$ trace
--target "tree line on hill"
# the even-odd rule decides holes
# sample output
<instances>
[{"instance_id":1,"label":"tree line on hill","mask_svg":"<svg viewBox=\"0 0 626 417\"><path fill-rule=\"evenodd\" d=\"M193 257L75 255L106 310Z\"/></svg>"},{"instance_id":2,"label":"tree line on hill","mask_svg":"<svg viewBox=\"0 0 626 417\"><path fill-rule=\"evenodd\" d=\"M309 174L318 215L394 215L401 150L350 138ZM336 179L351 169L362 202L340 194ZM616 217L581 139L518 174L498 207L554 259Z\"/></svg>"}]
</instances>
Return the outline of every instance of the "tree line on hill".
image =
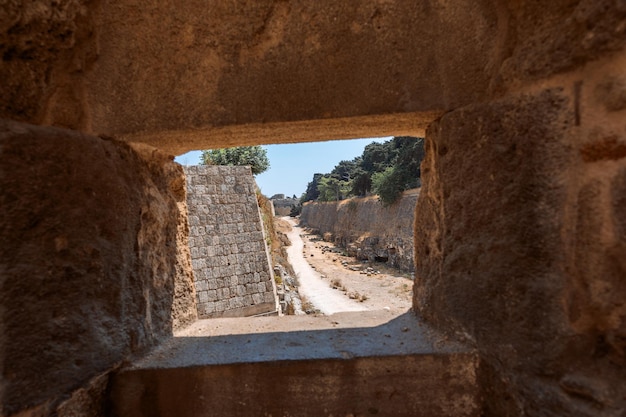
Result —
<instances>
[{"instance_id":1,"label":"tree line on hill","mask_svg":"<svg viewBox=\"0 0 626 417\"><path fill-rule=\"evenodd\" d=\"M334 201L354 197L376 194L383 203L387 205L392 204L397 201L403 191L420 186L420 164L424 156L424 138L403 136L394 138L383 143L373 142L365 147L362 155L351 160L340 161L331 172L326 174L316 173L308 184L306 191L301 198L301 203L309 201Z\"/></svg>"},{"instance_id":2,"label":"tree line on hill","mask_svg":"<svg viewBox=\"0 0 626 417\"><path fill-rule=\"evenodd\" d=\"M201 162L202 165L250 166L253 175L257 175L269 169L270 165L266 150L260 146L257 145L253 146L247 146L228 148L206 150L202 151Z\"/></svg>"}]
</instances>

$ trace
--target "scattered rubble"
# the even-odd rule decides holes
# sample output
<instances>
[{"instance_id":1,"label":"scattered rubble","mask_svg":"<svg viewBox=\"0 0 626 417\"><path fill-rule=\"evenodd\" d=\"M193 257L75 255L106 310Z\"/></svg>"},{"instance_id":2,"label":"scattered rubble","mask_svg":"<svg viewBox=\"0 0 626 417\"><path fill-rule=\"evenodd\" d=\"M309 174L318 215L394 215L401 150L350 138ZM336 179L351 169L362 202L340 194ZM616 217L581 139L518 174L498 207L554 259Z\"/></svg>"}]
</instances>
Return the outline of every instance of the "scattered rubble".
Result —
<instances>
[{"instance_id":1,"label":"scattered rubble","mask_svg":"<svg viewBox=\"0 0 626 417\"><path fill-rule=\"evenodd\" d=\"M276 264L274 267L274 273L280 277L281 284L277 285L278 294L282 312L288 315L299 315L310 314L304 309L302 300L298 291L297 279L291 276L282 265Z\"/></svg>"}]
</instances>

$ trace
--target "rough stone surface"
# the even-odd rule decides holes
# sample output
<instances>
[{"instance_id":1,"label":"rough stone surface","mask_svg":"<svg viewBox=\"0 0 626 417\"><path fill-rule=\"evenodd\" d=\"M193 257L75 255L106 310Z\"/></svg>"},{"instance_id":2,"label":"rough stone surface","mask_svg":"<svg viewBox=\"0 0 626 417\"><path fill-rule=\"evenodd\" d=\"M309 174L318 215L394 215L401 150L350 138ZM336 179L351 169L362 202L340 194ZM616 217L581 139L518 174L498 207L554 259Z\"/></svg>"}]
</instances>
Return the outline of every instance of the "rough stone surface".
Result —
<instances>
[{"instance_id":1,"label":"rough stone surface","mask_svg":"<svg viewBox=\"0 0 626 417\"><path fill-rule=\"evenodd\" d=\"M493 79L491 87L497 91L501 83L506 84L508 89L517 87L522 83L551 76L578 68L584 64L599 59L605 54L623 49L626 36L626 6L622 0L558 0L547 3L528 1L505 0L496 2L498 13L498 25L501 25L497 51L503 59L498 75Z\"/></svg>"},{"instance_id":2,"label":"rough stone surface","mask_svg":"<svg viewBox=\"0 0 626 417\"><path fill-rule=\"evenodd\" d=\"M176 177L175 180L170 182L170 188L175 195L178 208L177 231L177 249L176 272L176 279L174 283L174 297L172 307L172 326L174 330L180 329L194 322L198 319L198 314L196 298L196 289L194 280L193 267L191 259L191 254L189 246L189 229L186 188L186 176L183 175Z\"/></svg>"},{"instance_id":3,"label":"rough stone surface","mask_svg":"<svg viewBox=\"0 0 626 417\"><path fill-rule=\"evenodd\" d=\"M481 367L487 416L546 415L609 416L622 414L626 406L626 371L624 355L626 335L625 236L619 228L624 199L623 176L626 160L620 148L625 143L624 118L603 110L594 91L612 70L623 71L622 57L599 67L593 67L532 93L512 95L492 103L469 106L447 114L427 131L427 155L422 167L423 188L415 213L416 266L415 307L439 328L466 333L475 340L483 358Z\"/></svg>"},{"instance_id":4,"label":"rough stone surface","mask_svg":"<svg viewBox=\"0 0 626 417\"><path fill-rule=\"evenodd\" d=\"M200 320L148 356L119 373L111 383L112 414L116 416L248 416L252 415L297 416L432 416L467 417L480 415L479 389L476 383L478 358L472 349L444 337L423 323L412 312L397 316L381 311L373 312L340 313L327 317L288 316L280 319L252 318Z\"/></svg>"},{"instance_id":5,"label":"rough stone surface","mask_svg":"<svg viewBox=\"0 0 626 417\"><path fill-rule=\"evenodd\" d=\"M292 208L300 205L299 199L290 197L285 198L285 196L281 194L274 196L272 196L270 200L272 204L273 210L275 215L280 216L286 216L290 215Z\"/></svg>"},{"instance_id":6,"label":"rough stone surface","mask_svg":"<svg viewBox=\"0 0 626 417\"><path fill-rule=\"evenodd\" d=\"M447 355L424 355L390 356L343 359L280 361L246 364L229 364L206 367L159 369L126 374L116 387L120 390L114 394L142 392L133 398L127 397L127 401L116 399L122 405L113 416L138 417L164 417L174 415L185 417L198 417L221 416L246 417L257 412L262 415L303 417L322 416L377 415L389 417L478 417L480 412L473 380L475 364L471 356L465 354Z\"/></svg>"},{"instance_id":7,"label":"rough stone surface","mask_svg":"<svg viewBox=\"0 0 626 417\"><path fill-rule=\"evenodd\" d=\"M393 205L385 206L376 197L356 198L339 202L311 202L304 204L300 218L302 225L312 228L317 229L322 236L347 249L349 255L362 259L386 261L389 265L411 272L414 268L414 251L412 231L415 205L419 194L415 189L404 193L400 200Z\"/></svg>"},{"instance_id":8,"label":"rough stone surface","mask_svg":"<svg viewBox=\"0 0 626 417\"><path fill-rule=\"evenodd\" d=\"M108 392L107 388L110 381L110 372L105 372L104 374L96 376L86 386L74 391L69 399L60 404L56 411L57 417L75 417L84 416L88 417L97 416L107 416Z\"/></svg>"},{"instance_id":9,"label":"rough stone surface","mask_svg":"<svg viewBox=\"0 0 626 417\"><path fill-rule=\"evenodd\" d=\"M172 309L175 283L179 279L189 282L191 271L179 265L179 248L185 243L177 229L179 214L176 200L184 199L184 179L181 167L155 149L134 150L124 143L92 137L57 128L44 128L0 120L0 204L3 220L0 224L0 357L1 415L8 415L32 408L44 409L53 408L73 390L123 359L145 351L172 333L173 323L184 313Z\"/></svg>"},{"instance_id":10,"label":"rough stone surface","mask_svg":"<svg viewBox=\"0 0 626 417\"><path fill-rule=\"evenodd\" d=\"M302 1L242 0L231 3L217 3L210 7L198 1L183 4L146 2L133 0L113 5L105 2L97 14L96 22L100 45L98 62L86 78L99 81L88 96L95 98L92 115L93 128L99 131L121 133L180 129L182 125L194 127L322 119L435 110L454 107L480 97L488 81L483 59L495 42L495 29L485 17L492 14L488 4L476 5L474 1L460 0L452 6L454 14L433 4L402 0L391 3L372 1L350 4L327 0L315 2ZM460 47L453 49L440 47L454 42ZM485 43L471 42L472 36L484 39ZM441 71L449 76L443 86ZM181 45L187 52L180 55ZM128 68L123 74L118 68ZM465 68L462 75L457 68Z\"/></svg>"},{"instance_id":11,"label":"rough stone surface","mask_svg":"<svg viewBox=\"0 0 626 417\"><path fill-rule=\"evenodd\" d=\"M422 129L439 114L429 112L453 109L519 87L520 83L558 74L622 49L626 28L626 8L621 0L558 0L546 5L534 1L498 0L413 1L407 0L346 3L329 0L317 1L241 0L208 6L201 1L155 3L143 0L44 2L11 1L5 4L0 22L1 85L0 117L64 126L113 135L125 134L176 153L222 143L253 142L260 132L267 141L295 141L313 129L283 130L283 135L270 132L262 124L314 120L342 120L341 125L358 136L420 134L395 121L368 125L365 116L409 115L420 122L412 126ZM341 130L317 121L320 139L339 136ZM243 130L213 132L217 127L256 124L254 132ZM345 122L355 116L359 122Z\"/></svg>"},{"instance_id":12,"label":"rough stone surface","mask_svg":"<svg viewBox=\"0 0 626 417\"><path fill-rule=\"evenodd\" d=\"M130 141L143 141L175 153L202 148L400 134L418 136L430 122L428 155L422 170L424 185L416 219L417 279L415 305L436 327L463 333L478 344L487 416L547 415L605 416L624 415L624 298L626 113L625 53L626 11L624 0L453 0L332 2L232 0L228 2L111 0L23 1L3 1L0 16L0 117L121 136ZM185 279L159 287L159 277L182 270L185 256L175 238L184 234L173 197L162 194L167 175L149 168L145 159L121 144L63 131L4 124L1 157L0 345L2 413L44 415L114 362L153 343L175 323L193 320L193 312L173 317L161 310L183 291L182 311L196 298ZM158 267L161 254L171 260Z\"/></svg>"},{"instance_id":13,"label":"rough stone surface","mask_svg":"<svg viewBox=\"0 0 626 417\"><path fill-rule=\"evenodd\" d=\"M53 124L64 127L81 128L88 125L88 106L85 100L85 73L98 57L96 36L94 30L93 13L97 7L97 2L86 0L70 0L61 2L50 0L31 2L18 0L3 2L0 17L0 53L2 60L0 67L0 96L0 116L24 121Z\"/></svg>"},{"instance_id":14,"label":"rough stone surface","mask_svg":"<svg viewBox=\"0 0 626 417\"><path fill-rule=\"evenodd\" d=\"M263 128L263 124L315 120L341 120L340 124L325 131L318 121L319 139L335 137L343 130L360 137L397 134L416 135L442 111L483 98L499 65L498 18L491 1L458 0L453 3L370 0L353 4L329 0L319 1L240 0L208 5L201 1L155 3L142 0L106 1L67 2L67 12L58 14L53 2L10 2L0 36L4 60L3 73L10 95L1 94L0 117L64 126L113 135L140 135L132 137L177 153L227 142L228 134L207 134L215 128L257 123L259 129L245 140L256 141L262 131L268 141L297 141L311 129L289 130L280 135ZM399 118L383 119L383 124L368 122L364 116L386 116L411 112L411 130ZM202 132L194 148L190 146L190 134ZM234 141L241 141L245 133L239 130ZM171 132L165 141L158 140L163 132ZM54 31L41 30L53 26Z\"/></svg>"},{"instance_id":15,"label":"rough stone surface","mask_svg":"<svg viewBox=\"0 0 626 417\"><path fill-rule=\"evenodd\" d=\"M190 166L184 168L187 178L190 231L189 245L193 265L199 317L245 316L277 311L276 291L266 245L256 194L256 184L249 167L229 166Z\"/></svg>"}]
</instances>

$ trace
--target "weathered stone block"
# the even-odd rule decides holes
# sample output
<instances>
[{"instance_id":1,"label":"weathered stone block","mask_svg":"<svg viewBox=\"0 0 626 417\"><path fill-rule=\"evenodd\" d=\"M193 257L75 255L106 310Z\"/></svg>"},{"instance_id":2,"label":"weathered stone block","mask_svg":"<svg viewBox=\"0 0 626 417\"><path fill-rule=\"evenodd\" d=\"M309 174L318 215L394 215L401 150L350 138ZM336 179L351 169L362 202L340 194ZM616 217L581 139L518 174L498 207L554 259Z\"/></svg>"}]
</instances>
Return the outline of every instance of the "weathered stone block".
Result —
<instances>
[{"instance_id":1,"label":"weathered stone block","mask_svg":"<svg viewBox=\"0 0 626 417\"><path fill-rule=\"evenodd\" d=\"M171 334L173 329L195 319L195 298L187 240L188 227L184 210L185 192L183 171L166 156L151 148L139 147L56 128L38 127L0 120L0 208L2 212L0 260L0 383L3 387L0 414L9 415L44 404L54 406L86 381L132 355L143 352Z\"/></svg>"},{"instance_id":2,"label":"weathered stone block","mask_svg":"<svg viewBox=\"0 0 626 417\"><path fill-rule=\"evenodd\" d=\"M447 114L427 131L427 156L422 165L423 187L415 213L416 280L414 305L424 317L441 328L464 333L476 341L484 362L481 368L488 415L546 415L559 414L591 416L601 407L607 415L624 409L624 386L619 381L626 379L622 338L625 312L622 301L626 297L623 238L612 231L613 211L624 190L611 193L611 186L620 182L616 168L625 166L626 158L615 161L604 159L585 160L586 135L604 123L598 112L590 119L577 107L580 94L586 101L590 91L556 88L525 95L509 96L493 103L470 106Z\"/></svg>"}]
</instances>

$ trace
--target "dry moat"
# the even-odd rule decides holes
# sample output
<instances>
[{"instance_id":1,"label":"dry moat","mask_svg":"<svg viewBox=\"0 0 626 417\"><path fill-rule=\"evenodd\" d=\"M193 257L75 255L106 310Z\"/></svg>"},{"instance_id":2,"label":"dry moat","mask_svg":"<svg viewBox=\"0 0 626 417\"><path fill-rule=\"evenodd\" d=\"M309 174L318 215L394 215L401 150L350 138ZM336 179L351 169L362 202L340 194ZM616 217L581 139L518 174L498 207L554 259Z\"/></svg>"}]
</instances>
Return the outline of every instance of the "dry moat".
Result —
<instances>
[{"instance_id":1,"label":"dry moat","mask_svg":"<svg viewBox=\"0 0 626 417\"><path fill-rule=\"evenodd\" d=\"M324 241L317 235L299 226L290 218L276 218L277 229L289 237L295 247L287 249L289 257L301 285L300 292L305 301L310 301L309 312L324 312L328 314L344 311L387 310L399 314L405 312L411 307L412 291L412 273L403 272L379 262L358 261L354 258L347 255L344 249L337 247L332 243ZM311 268L299 268L298 264L307 261Z\"/></svg>"}]
</instances>

